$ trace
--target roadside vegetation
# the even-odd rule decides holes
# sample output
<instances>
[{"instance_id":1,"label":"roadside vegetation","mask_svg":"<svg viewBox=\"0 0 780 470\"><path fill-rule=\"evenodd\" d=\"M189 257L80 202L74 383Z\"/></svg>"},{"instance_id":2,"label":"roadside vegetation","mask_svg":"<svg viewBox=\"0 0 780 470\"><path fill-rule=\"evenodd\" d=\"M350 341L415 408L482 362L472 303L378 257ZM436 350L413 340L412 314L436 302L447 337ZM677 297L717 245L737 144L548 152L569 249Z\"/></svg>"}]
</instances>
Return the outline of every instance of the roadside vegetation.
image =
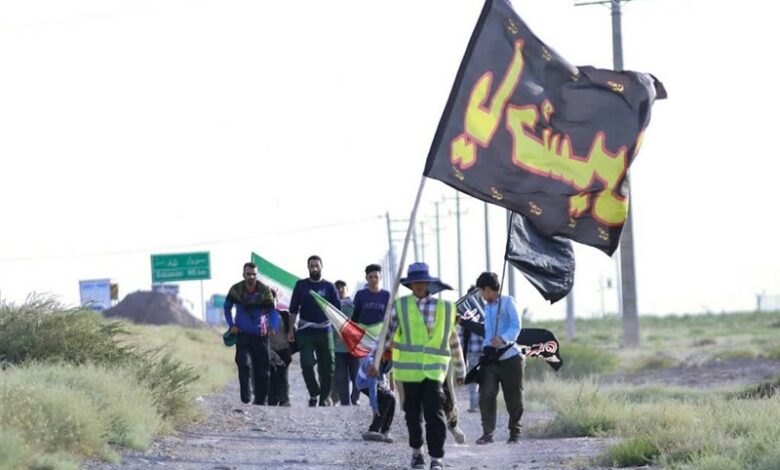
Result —
<instances>
[{"instance_id":1,"label":"roadside vegetation","mask_svg":"<svg viewBox=\"0 0 780 470\"><path fill-rule=\"evenodd\" d=\"M197 395L217 390L227 383L232 367L230 355L225 353L219 333L213 330L131 325L123 322L104 320L101 315L85 309L69 309L48 298L31 297L24 305L0 303L0 467L12 469L63 469L78 468L83 457L95 457L110 461L118 460L117 447L144 450L154 437L199 418Z\"/></svg>"},{"instance_id":2,"label":"roadside vegetation","mask_svg":"<svg viewBox=\"0 0 780 470\"><path fill-rule=\"evenodd\" d=\"M530 408L552 410L552 418L529 430L529 434L540 437L612 437L617 439L592 464L621 467L648 465L677 469L736 469L749 468L763 470L780 469L780 376L767 383L727 388L711 384L702 389L653 384L634 386L605 381L601 378L732 359L780 361L780 315L764 313L706 315L641 319L642 346L637 350L626 351L620 348L621 323L619 317L577 321L577 340L570 342L561 337L565 330L563 322L536 323L532 326L551 329L559 335L564 366L556 375L541 361L528 361L525 396Z\"/></svg>"}]
</instances>

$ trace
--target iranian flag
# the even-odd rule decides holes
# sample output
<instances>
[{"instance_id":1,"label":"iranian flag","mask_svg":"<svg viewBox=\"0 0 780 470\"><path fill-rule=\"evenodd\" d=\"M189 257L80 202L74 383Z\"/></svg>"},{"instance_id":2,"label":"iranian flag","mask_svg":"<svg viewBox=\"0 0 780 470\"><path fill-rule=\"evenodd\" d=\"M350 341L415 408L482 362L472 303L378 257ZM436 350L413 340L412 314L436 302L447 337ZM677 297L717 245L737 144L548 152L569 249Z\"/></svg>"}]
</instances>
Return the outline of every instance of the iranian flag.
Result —
<instances>
[{"instance_id":1,"label":"iranian flag","mask_svg":"<svg viewBox=\"0 0 780 470\"><path fill-rule=\"evenodd\" d=\"M278 304L277 308L286 310L289 306L293 290L298 278L290 273L257 254L252 251L251 258L252 262L256 264L258 268L258 280L276 291Z\"/></svg>"},{"instance_id":2,"label":"iranian flag","mask_svg":"<svg viewBox=\"0 0 780 470\"><path fill-rule=\"evenodd\" d=\"M351 320L342 312L317 293L313 291L308 291L315 299L331 322L334 329L338 334L350 353L357 358L361 358L367 356L375 346L376 342L376 337L359 324Z\"/></svg>"}]
</instances>

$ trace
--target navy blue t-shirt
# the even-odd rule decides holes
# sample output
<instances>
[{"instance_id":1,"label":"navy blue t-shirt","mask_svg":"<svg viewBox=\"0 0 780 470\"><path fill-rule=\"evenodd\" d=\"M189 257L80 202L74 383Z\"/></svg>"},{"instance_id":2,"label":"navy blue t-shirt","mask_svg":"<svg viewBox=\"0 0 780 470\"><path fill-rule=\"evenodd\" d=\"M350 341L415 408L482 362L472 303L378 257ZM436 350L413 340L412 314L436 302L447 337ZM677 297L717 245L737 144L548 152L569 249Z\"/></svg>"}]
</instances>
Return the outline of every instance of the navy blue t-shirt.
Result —
<instances>
[{"instance_id":1,"label":"navy blue t-shirt","mask_svg":"<svg viewBox=\"0 0 780 470\"><path fill-rule=\"evenodd\" d=\"M355 296L353 301L354 305L352 320L361 323L368 325L372 325L383 321L385 313L390 297L389 291L382 289L378 292L372 292L367 288L358 291Z\"/></svg>"},{"instance_id":2,"label":"navy blue t-shirt","mask_svg":"<svg viewBox=\"0 0 780 470\"><path fill-rule=\"evenodd\" d=\"M319 328L311 327L301 328L300 320L316 324L323 323L328 320L324 312L309 291L312 290L316 292L327 300L337 308L340 309L340 303L337 292L334 285L330 281L322 280L317 282L307 279L298 280L294 288L291 299L289 309L290 313L295 314L299 314L299 325L298 334L307 334L330 333L331 327Z\"/></svg>"}]
</instances>

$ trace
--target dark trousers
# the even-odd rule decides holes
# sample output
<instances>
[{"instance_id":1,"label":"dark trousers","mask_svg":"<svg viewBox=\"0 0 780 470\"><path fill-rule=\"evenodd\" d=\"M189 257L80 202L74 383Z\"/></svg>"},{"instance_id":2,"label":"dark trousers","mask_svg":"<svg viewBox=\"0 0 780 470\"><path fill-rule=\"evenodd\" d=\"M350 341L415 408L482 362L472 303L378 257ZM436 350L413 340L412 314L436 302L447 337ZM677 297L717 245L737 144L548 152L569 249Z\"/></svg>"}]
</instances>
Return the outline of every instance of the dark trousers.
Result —
<instances>
[{"instance_id":1,"label":"dark trousers","mask_svg":"<svg viewBox=\"0 0 780 470\"><path fill-rule=\"evenodd\" d=\"M288 372L292 357L290 349L284 349L275 352L282 359L283 364L278 364L271 366L270 373L270 384L268 396L268 405L275 406L289 402L289 387Z\"/></svg>"},{"instance_id":2,"label":"dark trousers","mask_svg":"<svg viewBox=\"0 0 780 470\"><path fill-rule=\"evenodd\" d=\"M341 405L357 404L360 394L360 390L358 390L355 382L358 369L359 369L359 359L346 352L337 352L335 355L335 379L336 389ZM351 385L351 393L350 390L350 383Z\"/></svg>"},{"instance_id":3,"label":"dark trousers","mask_svg":"<svg viewBox=\"0 0 780 470\"><path fill-rule=\"evenodd\" d=\"M296 335L296 341L300 349L300 358L303 377L310 397L319 397L319 402L323 403L329 398L334 367L333 336L328 330L321 333ZM315 361L319 378L319 384L314 372Z\"/></svg>"},{"instance_id":4,"label":"dark trousers","mask_svg":"<svg viewBox=\"0 0 780 470\"><path fill-rule=\"evenodd\" d=\"M252 380L252 387L254 394L254 403L265 404L267 395L269 380L269 359L267 338L243 333L239 333L237 339L235 361L237 365L240 389L240 398L243 403L251 402L250 383L250 376Z\"/></svg>"},{"instance_id":5,"label":"dark trousers","mask_svg":"<svg viewBox=\"0 0 780 470\"><path fill-rule=\"evenodd\" d=\"M433 458L442 458L444 454L444 444L446 437L446 420L443 408L444 395L441 382L427 379L419 383L402 382L404 391L404 409L409 438L409 445L414 449L422 448L423 442L427 442L429 455ZM425 440L423 440L422 427L423 416L425 420Z\"/></svg>"},{"instance_id":6,"label":"dark trousers","mask_svg":"<svg viewBox=\"0 0 780 470\"><path fill-rule=\"evenodd\" d=\"M524 365L522 356L518 355L511 358L483 366L481 371L482 377L479 388L479 401L483 430L483 434L492 436L495 430L496 422L497 405L496 400L500 383L509 416L508 428L511 435L519 434L521 430L520 422L523 412L523 369Z\"/></svg>"},{"instance_id":7,"label":"dark trousers","mask_svg":"<svg viewBox=\"0 0 780 470\"><path fill-rule=\"evenodd\" d=\"M369 431L376 432L385 433L389 432L394 416L396 402L394 394L389 390L379 387L377 390L377 399L379 410L379 416L373 414L373 419L369 427ZM362 389L361 392L368 396L369 396L369 389Z\"/></svg>"}]
</instances>

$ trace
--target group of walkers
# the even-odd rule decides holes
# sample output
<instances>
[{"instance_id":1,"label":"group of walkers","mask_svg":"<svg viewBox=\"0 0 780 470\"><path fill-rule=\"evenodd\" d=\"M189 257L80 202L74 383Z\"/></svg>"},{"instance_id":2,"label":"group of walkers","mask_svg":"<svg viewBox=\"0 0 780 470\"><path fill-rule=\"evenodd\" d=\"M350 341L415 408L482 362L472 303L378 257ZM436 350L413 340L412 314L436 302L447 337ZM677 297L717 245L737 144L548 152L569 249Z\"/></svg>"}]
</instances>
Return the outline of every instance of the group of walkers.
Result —
<instances>
[{"instance_id":1,"label":"group of walkers","mask_svg":"<svg viewBox=\"0 0 780 470\"><path fill-rule=\"evenodd\" d=\"M309 292L315 291L374 337L378 338L391 294L380 287L381 267L373 263L365 268L366 286L350 298L345 282L330 283L322 278L322 259L315 255L307 259L309 277L298 281L294 287L288 311L276 309L275 291L258 281L257 265L247 262L243 268L243 280L230 288L224 307L225 318L231 334L236 334L236 361L242 402L273 406L290 406L288 371L293 352L297 350L310 406L358 405L362 394L368 398L372 413L371 423L362 438L369 441L394 442L390 433L397 401L403 409L412 451L411 469L423 469L427 466L422 445L427 444L431 470L443 470L444 445L448 428L457 443L464 444L467 439L458 426L458 408L454 386L464 384L467 368L480 364L479 385L470 384L469 412L481 412L483 434L475 442L480 445L492 443L496 424L496 397L501 387L509 415L509 443L519 442L522 401L524 359L515 341L520 332L521 322L513 298L500 295L500 285L496 273L484 272L476 279L484 304L485 338L471 334L462 340L468 347L465 355L457 326L458 313L454 304L435 295L452 288L430 274L426 263L412 263L400 283L412 292L395 300L391 308L387 335L379 365L374 362L375 350L361 359L354 356L334 331L326 315Z\"/></svg>"}]
</instances>

